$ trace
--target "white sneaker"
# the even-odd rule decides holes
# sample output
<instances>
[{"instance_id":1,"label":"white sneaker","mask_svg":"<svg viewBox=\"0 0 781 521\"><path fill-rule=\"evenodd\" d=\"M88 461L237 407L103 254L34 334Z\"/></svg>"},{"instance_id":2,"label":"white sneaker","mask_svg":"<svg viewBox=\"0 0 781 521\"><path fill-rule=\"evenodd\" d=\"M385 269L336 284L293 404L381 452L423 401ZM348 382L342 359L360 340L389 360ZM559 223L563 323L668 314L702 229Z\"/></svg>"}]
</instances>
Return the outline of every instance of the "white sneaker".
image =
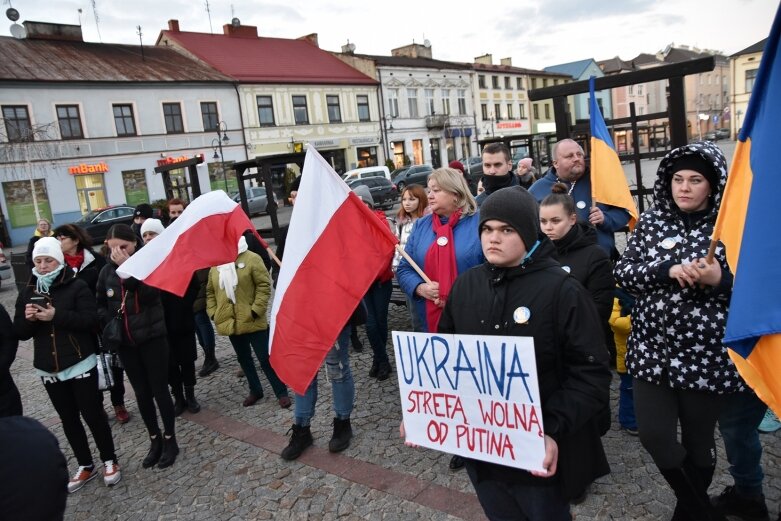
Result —
<instances>
[{"instance_id":1,"label":"white sneaker","mask_svg":"<svg viewBox=\"0 0 781 521\"><path fill-rule=\"evenodd\" d=\"M109 460L104 463L104 482L106 486L112 486L118 483L121 479L121 473L119 465L113 460Z\"/></svg>"},{"instance_id":2,"label":"white sneaker","mask_svg":"<svg viewBox=\"0 0 781 521\"><path fill-rule=\"evenodd\" d=\"M75 474L70 480L68 484L68 489L69 493L73 493L81 488L88 482L98 476L98 472L94 465L92 466L79 466Z\"/></svg>"}]
</instances>

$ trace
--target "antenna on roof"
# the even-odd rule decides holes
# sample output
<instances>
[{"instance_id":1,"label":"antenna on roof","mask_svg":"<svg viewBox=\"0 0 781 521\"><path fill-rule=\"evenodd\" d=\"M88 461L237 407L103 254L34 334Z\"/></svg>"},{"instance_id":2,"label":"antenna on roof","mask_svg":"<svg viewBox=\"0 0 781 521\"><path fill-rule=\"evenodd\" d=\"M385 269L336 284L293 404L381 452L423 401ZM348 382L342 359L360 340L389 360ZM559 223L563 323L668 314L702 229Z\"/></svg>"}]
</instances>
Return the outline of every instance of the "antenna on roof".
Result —
<instances>
[{"instance_id":1,"label":"antenna on roof","mask_svg":"<svg viewBox=\"0 0 781 521\"><path fill-rule=\"evenodd\" d=\"M209 21L210 29L210 33L213 34L213 30L211 16L209 2L208 0L205 0L205 6L207 14Z\"/></svg>"},{"instance_id":2,"label":"antenna on roof","mask_svg":"<svg viewBox=\"0 0 781 521\"><path fill-rule=\"evenodd\" d=\"M81 15L82 17L82 9L80 8L77 9L78 17L78 25L81 26L82 24Z\"/></svg>"},{"instance_id":3,"label":"antenna on roof","mask_svg":"<svg viewBox=\"0 0 781 521\"><path fill-rule=\"evenodd\" d=\"M143 44L142 35L143 35L141 26L139 25L137 26L136 27L138 36L139 36L141 54L142 58L142 60L145 60Z\"/></svg>"},{"instance_id":4,"label":"antenna on roof","mask_svg":"<svg viewBox=\"0 0 781 521\"><path fill-rule=\"evenodd\" d=\"M99 40L102 44L102 37L100 31L99 24L100 22L97 10L96 4L96 0L91 0L91 3L92 7L98 35L99 39Z\"/></svg>"}]
</instances>

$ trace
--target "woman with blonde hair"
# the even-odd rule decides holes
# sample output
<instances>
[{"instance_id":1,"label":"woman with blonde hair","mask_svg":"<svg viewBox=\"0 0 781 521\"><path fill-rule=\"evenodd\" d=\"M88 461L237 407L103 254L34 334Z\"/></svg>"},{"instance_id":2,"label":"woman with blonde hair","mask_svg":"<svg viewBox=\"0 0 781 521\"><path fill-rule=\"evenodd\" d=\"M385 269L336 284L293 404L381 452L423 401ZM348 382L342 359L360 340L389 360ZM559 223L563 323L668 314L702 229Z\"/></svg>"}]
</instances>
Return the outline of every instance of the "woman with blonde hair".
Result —
<instances>
[{"instance_id":1,"label":"woman with blonde hair","mask_svg":"<svg viewBox=\"0 0 781 521\"><path fill-rule=\"evenodd\" d=\"M32 254L35 244L40 238L53 236L53 233L50 221L44 218L39 218L33 236L29 239L26 255L26 262L31 272L34 267L34 262L33 264Z\"/></svg>"},{"instance_id":2,"label":"woman with blonde hair","mask_svg":"<svg viewBox=\"0 0 781 521\"><path fill-rule=\"evenodd\" d=\"M411 185L404 188L401 199L401 206L394 222L394 231L399 239L401 248L405 248L414 224L419 218L425 215L428 207L427 195L425 189L418 185ZM411 319L412 330L418 332L422 331L422 326L415 311L413 300L407 296L407 306ZM392 267L395 274L402 257L398 251L394 257Z\"/></svg>"}]
</instances>

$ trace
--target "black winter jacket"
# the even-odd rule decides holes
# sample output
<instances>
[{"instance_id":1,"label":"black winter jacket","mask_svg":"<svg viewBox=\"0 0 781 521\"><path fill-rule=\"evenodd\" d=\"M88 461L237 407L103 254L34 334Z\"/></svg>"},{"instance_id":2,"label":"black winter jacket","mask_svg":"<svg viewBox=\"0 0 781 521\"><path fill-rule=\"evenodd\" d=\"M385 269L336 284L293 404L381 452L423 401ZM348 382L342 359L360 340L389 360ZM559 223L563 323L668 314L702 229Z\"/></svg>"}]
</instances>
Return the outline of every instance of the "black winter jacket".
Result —
<instances>
[{"instance_id":1,"label":"black winter jacket","mask_svg":"<svg viewBox=\"0 0 781 521\"><path fill-rule=\"evenodd\" d=\"M105 258L95 252L91 249L85 247L84 252L84 261L76 274L76 277L86 282L92 293L95 293L99 275L106 262ZM66 269L73 269L67 266L66 266Z\"/></svg>"},{"instance_id":2,"label":"black winter jacket","mask_svg":"<svg viewBox=\"0 0 781 521\"><path fill-rule=\"evenodd\" d=\"M534 337L536 359L545 433L555 439L559 446L558 472L555 478L565 498L575 497L594 479L609 472L597 425L597 415L608 403L611 376L603 336L592 299L579 283L569 276L553 258L554 248L549 239L540 236L541 244L525 265L509 269L498 268L486 263L468 270L456 279L441 317L438 330L443 333L521 336ZM552 479L536 478L526 471L480 461L469 461L475 467L480 478L538 485L553 484ZM514 323L513 312L522 305L530 310L530 320L524 324Z\"/></svg>"},{"instance_id":3,"label":"black winter jacket","mask_svg":"<svg viewBox=\"0 0 781 521\"><path fill-rule=\"evenodd\" d=\"M50 322L28 321L25 317L25 307L35 290L35 286L31 283L21 291L16 303L14 327L18 337L23 341L33 337L34 349L33 367L46 372L55 373L62 371L82 361L96 351L94 332L98 322L95 298L85 282L75 277L72 271L66 266L50 287L48 300L55 309L54 319Z\"/></svg>"},{"instance_id":4,"label":"black winter jacket","mask_svg":"<svg viewBox=\"0 0 781 521\"><path fill-rule=\"evenodd\" d=\"M727 164L722 152L713 143L695 142L671 152L660 163L654 190L654 205L642 214L623 254L614 269L618 284L637 298L632 311L632 331L627 344L626 366L630 375L651 383L676 388L720 393L730 393L743 390L743 383L722 342L727 316L733 278L726 261L725 246L719 242L714 257L722 268L722 281L718 287L681 288L677 281L668 277L671 265L706 257L727 174ZM687 155L698 155L712 163L720 173L719 187L712 187L712 198L706 212L686 214L678 210L671 193L672 165L675 159Z\"/></svg>"},{"instance_id":5,"label":"black winter jacket","mask_svg":"<svg viewBox=\"0 0 781 521\"><path fill-rule=\"evenodd\" d=\"M596 230L589 224L578 221L566 235L558 240L553 241L557 251L556 257L564 270L568 272L589 291L595 304L602 324L607 324L612 311L615 283L612 264L608 255L598 244Z\"/></svg>"},{"instance_id":6,"label":"black winter jacket","mask_svg":"<svg viewBox=\"0 0 781 521\"><path fill-rule=\"evenodd\" d=\"M112 262L108 262L101 271L97 284L96 293L100 322L103 326L111 319L115 317L121 305L123 297L125 300L125 310L123 318L123 346L137 346L166 335L165 319L159 290L149 286L134 278L122 279L116 273L117 266Z\"/></svg>"}]
</instances>

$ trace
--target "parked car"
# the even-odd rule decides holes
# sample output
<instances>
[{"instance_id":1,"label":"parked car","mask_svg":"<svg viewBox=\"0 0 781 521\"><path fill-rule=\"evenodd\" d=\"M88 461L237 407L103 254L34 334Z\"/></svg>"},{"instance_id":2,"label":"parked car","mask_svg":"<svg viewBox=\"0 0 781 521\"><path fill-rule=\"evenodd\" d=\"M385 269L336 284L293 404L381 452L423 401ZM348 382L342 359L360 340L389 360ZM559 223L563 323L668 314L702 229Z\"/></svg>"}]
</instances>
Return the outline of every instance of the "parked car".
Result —
<instances>
[{"instance_id":1,"label":"parked car","mask_svg":"<svg viewBox=\"0 0 781 521\"><path fill-rule=\"evenodd\" d=\"M716 133L716 139L729 139L731 135L730 129L728 128L720 128L715 131Z\"/></svg>"},{"instance_id":2,"label":"parked car","mask_svg":"<svg viewBox=\"0 0 781 521\"><path fill-rule=\"evenodd\" d=\"M0 243L0 286L2 285L2 281L8 280L12 275L12 268L2 249L2 243Z\"/></svg>"},{"instance_id":3,"label":"parked car","mask_svg":"<svg viewBox=\"0 0 781 521\"><path fill-rule=\"evenodd\" d=\"M386 166L373 166L371 167L367 167L351 170L342 175L342 179L346 182L356 179L361 179L369 177L383 177L391 181L391 174L389 170Z\"/></svg>"},{"instance_id":4,"label":"parked car","mask_svg":"<svg viewBox=\"0 0 781 521\"><path fill-rule=\"evenodd\" d=\"M135 207L127 205L116 205L97 209L90 211L74 223L84 229L91 237L95 246L99 245L104 241L109 228L115 224L124 223L132 226Z\"/></svg>"},{"instance_id":5,"label":"parked car","mask_svg":"<svg viewBox=\"0 0 781 521\"><path fill-rule=\"evenodd\" d=\"M389 180L383 177L367 177L369 178L355 179L347 183L350 189L354 189L358 186L363 185L368 187L374 201L376 209L391 209L399 199L399 192L394 184Z\"/></svg>"},{"instance_id":6,"label":"parked car","mask_svg":"<svg viewBox=\"0 0 781 521\"><path fill-rule=\"evenodd\" d=\"M249 216L263 214L267 213L267 196L265 187L250 187L246 189L247 204L248 203ZM234 202L241 204L240 196L237 192L233 197Z\"/></svg>"},{"instance_id":7,"label":"parked car","mask_svg":"<svg viewBox=\"0 0 781 521\"><path fill-rule=\"evenodd\" d=\"M398 173L395 178L390 179L396 186L400 194L406 185L417 184L426 187L428 176L433 170L432 165L413 165Z\"/></svg>"}]
</instances>

